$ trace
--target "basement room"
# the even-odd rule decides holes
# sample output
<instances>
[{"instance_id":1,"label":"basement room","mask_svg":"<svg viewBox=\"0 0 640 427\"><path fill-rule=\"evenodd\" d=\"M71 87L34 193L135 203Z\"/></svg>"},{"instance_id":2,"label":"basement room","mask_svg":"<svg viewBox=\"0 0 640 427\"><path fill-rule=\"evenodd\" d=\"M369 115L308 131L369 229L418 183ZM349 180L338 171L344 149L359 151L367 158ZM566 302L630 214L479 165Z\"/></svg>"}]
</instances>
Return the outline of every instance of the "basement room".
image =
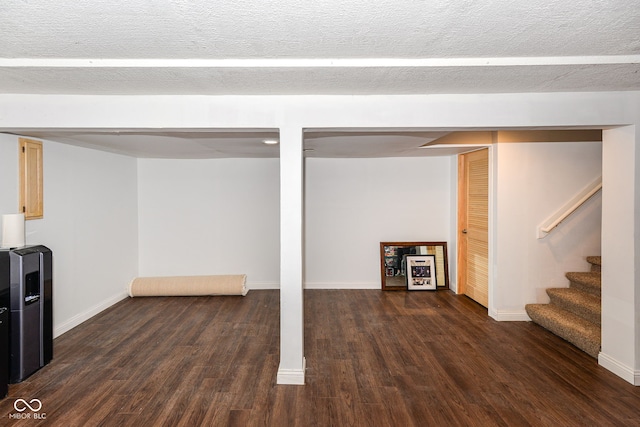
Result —
<instances>
[{"instance_id":1,"label":"basement room","mask_svg":"<svg viewBox=\"0 0 640 427\"><path fill-rule=\"evenodd\" d=\"M640 15L630 1L615 6L559 3L471 5L465 2L325 3L302 5L285 0L264 4L150 1L56 7L40 0L27 4L10 1L0 18L0 404L1 425L415 426L468 425L631 425L640 423L640 364L638 222L640 171L640 56L637 49Z\"/></svg>"}]
</instances>

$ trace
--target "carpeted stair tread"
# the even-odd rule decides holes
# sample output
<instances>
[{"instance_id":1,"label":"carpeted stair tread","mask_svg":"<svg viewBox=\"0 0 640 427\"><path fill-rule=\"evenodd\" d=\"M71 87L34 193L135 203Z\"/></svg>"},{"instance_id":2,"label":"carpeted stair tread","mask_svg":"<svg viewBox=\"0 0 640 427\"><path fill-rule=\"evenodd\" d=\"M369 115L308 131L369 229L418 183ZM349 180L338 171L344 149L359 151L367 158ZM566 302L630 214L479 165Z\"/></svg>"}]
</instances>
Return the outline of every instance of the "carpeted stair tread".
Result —
<instances>
[{"instance_id":1,"label":"carpeted stair tread","mask_svg":"<svg viewBox=\"0 0 640 427\"><path fill-rule=\"evenodd\" d=\"M579 348L596 359L600 350L601 331L600 327L588 321L553 304L528 304L525 307L527 313L534 322L545 328Z\"/></svg>"},{"instance_id":2,"label":"carpeted stair tread","mask_svg":"<svg viewBox=\"0 0 640 427\"><path fill-rule=\"evenodd\" d=\"M591 271L601 271L601 256L588 256L586 259L589 264L591 264Z\"/></svg>"},{"instance_id":3,"label":"carpeted stair tread","mask_svg":"<svg viewBox=\"0 0 640 427\"><path fill-rule=\"evenodd\" d=\"M588 263L595 265L601 266L601 256L588 256L586 259Z\"/></svg>"},{"instance_id":4,"label":"carpeted stair tread","mask_svg":"<svg viewBox=\"0 0 640 427\"><path fill-rule=\"evenodd\" d=\"M550 298L551 303L565 310L575 314L599 326L601 325L601 302L599 297L585 292L575 288L549 288L546 291Z\"/></svg>"},{"instance_id":5,"label":"carpeted stair tread","mask_svg":"<svg viewBox=\"0 0 640 427\"><path fill-rule=\"evenodd\" d=\"M576 288L595 295L600 296L601 294L601 272L566 272L566 277L570 282L570 287Z\"/></svg>"}]
</instances>

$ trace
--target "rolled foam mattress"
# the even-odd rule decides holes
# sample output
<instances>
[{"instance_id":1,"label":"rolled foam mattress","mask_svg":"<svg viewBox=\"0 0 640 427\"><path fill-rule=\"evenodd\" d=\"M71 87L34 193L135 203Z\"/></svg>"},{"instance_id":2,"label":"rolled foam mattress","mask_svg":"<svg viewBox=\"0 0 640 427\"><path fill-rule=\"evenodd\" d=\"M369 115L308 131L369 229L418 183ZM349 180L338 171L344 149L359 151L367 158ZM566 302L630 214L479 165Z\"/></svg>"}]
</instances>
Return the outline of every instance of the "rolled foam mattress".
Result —
<instances>
[{"instance_id":1,"label":"rolled foam mattress","mask_svg":"<svg viewBox=\"0 0 640 427\"><path fill-rule=\"evenodd\" d=\"M246 275L227 275L193 276L153 277L138 277L133 279L129 285L129 295L132 297L149 296L202 296L225 295L246 295L248 291L246 287Z\"/></svg>"}]
</instances>

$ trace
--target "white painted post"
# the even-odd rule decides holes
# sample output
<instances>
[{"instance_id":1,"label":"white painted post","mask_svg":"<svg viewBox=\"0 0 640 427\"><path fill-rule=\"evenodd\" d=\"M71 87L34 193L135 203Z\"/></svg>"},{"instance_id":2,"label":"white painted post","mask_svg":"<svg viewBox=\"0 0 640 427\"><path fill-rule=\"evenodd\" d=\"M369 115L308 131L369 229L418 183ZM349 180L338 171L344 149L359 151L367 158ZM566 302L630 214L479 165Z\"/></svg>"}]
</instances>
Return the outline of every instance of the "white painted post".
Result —
<instances>
[{"instance_id":1,"label":"white painted post","mask_svg":"<svg viewBox=\"0 0 640 427\"><path fill-rule=\"evenodd\" d=\"M281 255L280 262L280 364L277 375L277 384L304 384L305 376L304 341L303 290L303 175L304 171L303 154L303 135L301 127L280 128L280 216L281 232L280 251Z\"/></svg>"},{"instance_id":2,"label":"white painted post","mask_svg":"<svg viewBox=\"0 0 640 427\"><path fill-rule=\"evenodd\" d=\"M639 132L636 126L628 126L603 131L603 182L602 211L602 347L598 359L598 363L634 385L640 385L640 328L637 321L640 296L640 259L638 255L640 248L640 194L637 190L640 186L640 152L638 148Z\"/></svg>"}]
</instances>

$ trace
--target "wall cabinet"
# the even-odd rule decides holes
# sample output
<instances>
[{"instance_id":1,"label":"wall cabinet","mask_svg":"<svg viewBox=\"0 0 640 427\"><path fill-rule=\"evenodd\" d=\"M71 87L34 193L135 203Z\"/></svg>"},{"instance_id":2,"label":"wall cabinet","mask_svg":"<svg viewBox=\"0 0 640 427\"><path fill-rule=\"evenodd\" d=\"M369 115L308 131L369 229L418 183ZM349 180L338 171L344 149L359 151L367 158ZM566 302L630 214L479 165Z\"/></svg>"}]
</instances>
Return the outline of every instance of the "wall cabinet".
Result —
<instances>
[{"instance_id":1,"label":"wall cabinet","mask_svg":"<svg viewBox=\"0 0 640 427\"><path fill-rule=\"evenodd\" d=\"M43 217L43 151L42 142L25 138L19 138L19 173L20 177L19 182L20 190L19 211L25 213L25 219L35 219Z\"/></svg>"}]
</instances>

